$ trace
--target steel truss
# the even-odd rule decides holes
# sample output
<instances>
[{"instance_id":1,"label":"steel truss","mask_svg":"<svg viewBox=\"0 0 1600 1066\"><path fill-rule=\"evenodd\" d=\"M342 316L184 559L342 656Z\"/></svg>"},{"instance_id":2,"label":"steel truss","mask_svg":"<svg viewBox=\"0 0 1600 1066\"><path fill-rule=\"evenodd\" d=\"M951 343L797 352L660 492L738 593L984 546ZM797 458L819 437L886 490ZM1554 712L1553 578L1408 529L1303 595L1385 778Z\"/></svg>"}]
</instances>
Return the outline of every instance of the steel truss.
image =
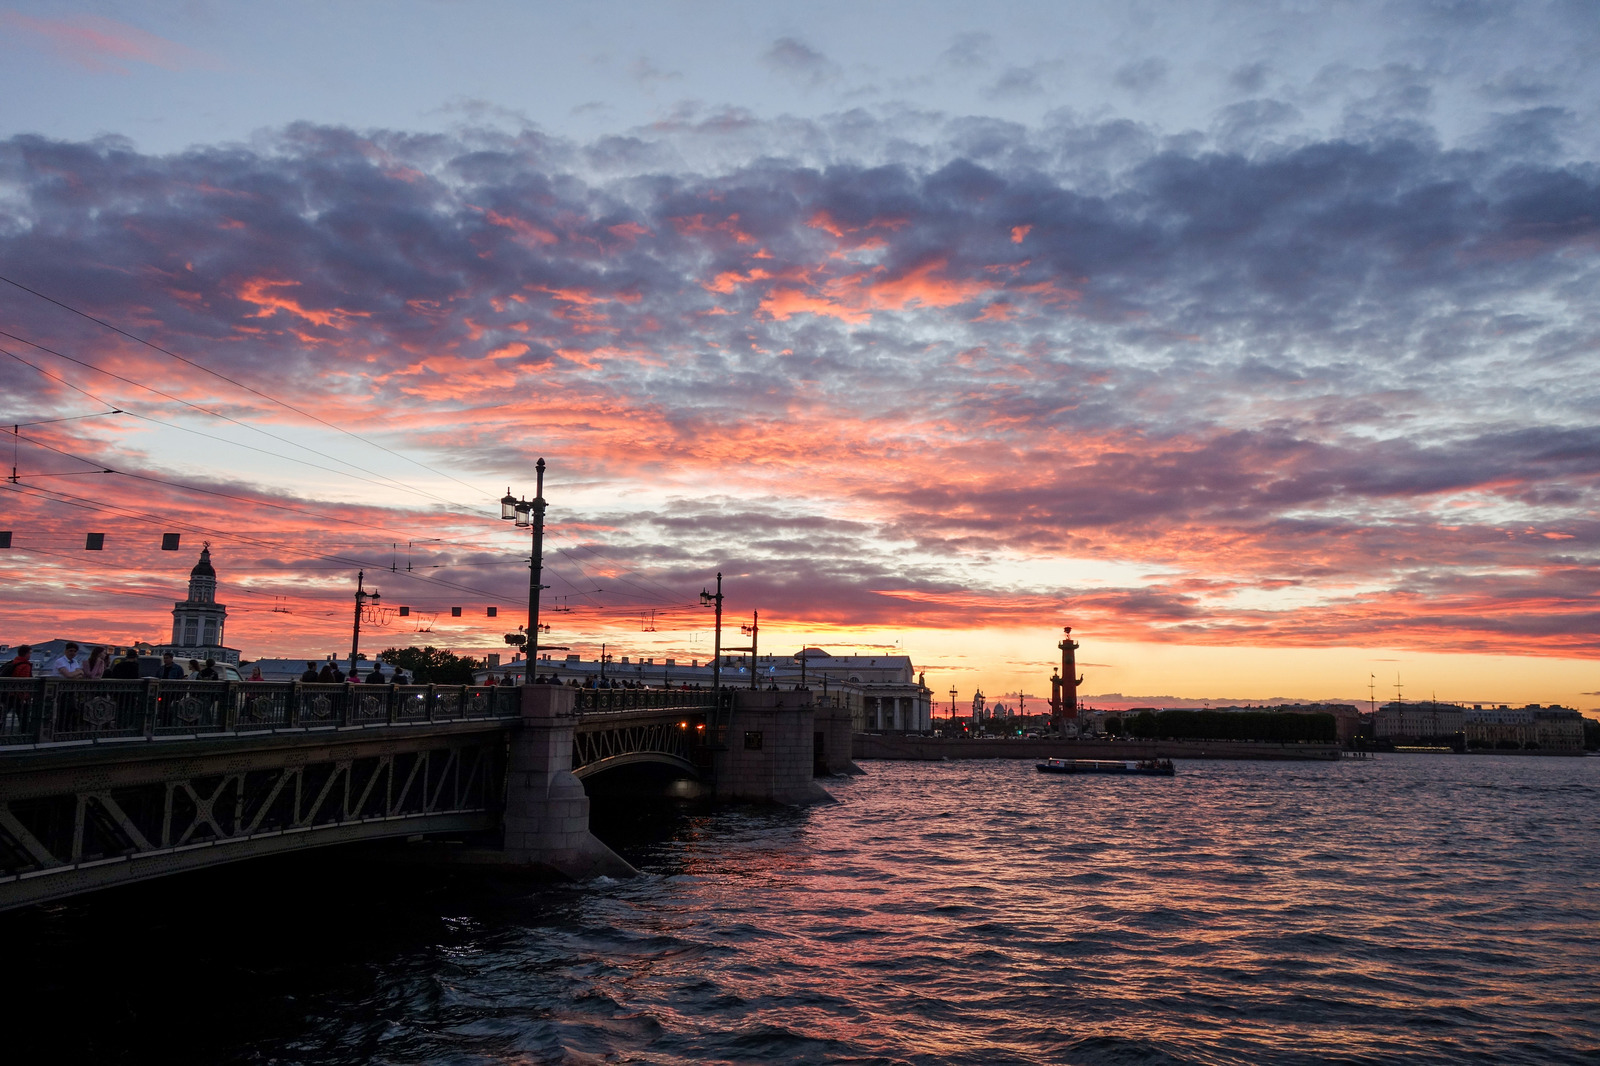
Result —
<instances>
[{"instance_id":1,"label":"steel truss","mask_svg":"<svg viewBox=\"0 0 1600 1066\"><path fill-rule=\"evenodd\" d=\"M0 909L70 895L90 888L304 846L418 833L492 828L497 823L504 785L504 732L495 731L453 736L411 737L409 743L375 742L309 749L305 744L249 753L146 759L135 763L68 765L0 776Z\"/></svg>"},{"instance_id":2,"label":"steel truss","mask_svg":"<svg viewBox=\"0 0 1600 1066\"><path fill-rule=\"evenodd\" d=\"M581 717L574 734L572 762L574 773L581 778L605 769L636 762L663 762L697 773L696 757L704 743L704 714L665 716L658 710L653 715L633 714L610 716L592 713Z\"/></svg>"}]
</instances>

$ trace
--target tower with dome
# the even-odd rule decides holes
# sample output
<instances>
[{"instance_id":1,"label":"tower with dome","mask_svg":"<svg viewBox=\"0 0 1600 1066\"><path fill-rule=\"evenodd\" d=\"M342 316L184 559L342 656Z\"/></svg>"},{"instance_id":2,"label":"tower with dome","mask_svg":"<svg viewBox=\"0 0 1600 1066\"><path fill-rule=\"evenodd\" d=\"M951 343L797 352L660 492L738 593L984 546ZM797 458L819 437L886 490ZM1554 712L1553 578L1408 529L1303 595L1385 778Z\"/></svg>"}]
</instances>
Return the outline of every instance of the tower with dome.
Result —
<instances>
[{"instance_id":1,"label":"tower with dome","mask_svg":"<svg viewBox=\"0 0 1600 1066\"><path fill-rule=\"evenodd\" d=\"M171 642L157 649L157 653L171 651L178 660L211 658L220 663L238 663L240 656L238 650L224 646L224 629L227 613L226 606L216 601L217 579L207 542L190 573L187 599L174 604Z\"/></svg>"}]
</instances>

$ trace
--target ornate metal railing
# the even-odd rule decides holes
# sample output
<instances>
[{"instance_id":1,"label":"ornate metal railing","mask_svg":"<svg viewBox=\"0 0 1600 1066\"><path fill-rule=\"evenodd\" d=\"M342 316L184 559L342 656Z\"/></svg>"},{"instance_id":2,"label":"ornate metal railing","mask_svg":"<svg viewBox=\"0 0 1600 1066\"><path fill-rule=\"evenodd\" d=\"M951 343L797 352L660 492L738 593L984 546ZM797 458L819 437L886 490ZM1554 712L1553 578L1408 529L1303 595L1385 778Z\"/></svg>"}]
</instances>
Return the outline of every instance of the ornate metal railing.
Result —
<instances>
[{"instance_id":1,"label":"ornate metal railing","mask_svg":"<svg viewBox=\"0 0 1600 1066\"><path fill-rule=\"evenodd\" d=\"M456 721L517 717L521 711L521 691L513 687L481 686L322 684L291 682L218 682L212 681L0 679L0 748L70 743L192 738L210 735Z\"/></svg>"},{"instance_id":2,"label":"ornate metal railing","mask_svg":"<svg viewBox=\"0 0 1600 1066\"><path fill-rule=\"evenodd\" d=\"M678 708L689 709L700 709L714 706L718 701L719 693L708 689L642 689L608 688L604 689L576 689L575 712L580 715L606 712ZM720 696L723 701L731 697L731 690L723 689Z\"/></svg>"}]
</instances>

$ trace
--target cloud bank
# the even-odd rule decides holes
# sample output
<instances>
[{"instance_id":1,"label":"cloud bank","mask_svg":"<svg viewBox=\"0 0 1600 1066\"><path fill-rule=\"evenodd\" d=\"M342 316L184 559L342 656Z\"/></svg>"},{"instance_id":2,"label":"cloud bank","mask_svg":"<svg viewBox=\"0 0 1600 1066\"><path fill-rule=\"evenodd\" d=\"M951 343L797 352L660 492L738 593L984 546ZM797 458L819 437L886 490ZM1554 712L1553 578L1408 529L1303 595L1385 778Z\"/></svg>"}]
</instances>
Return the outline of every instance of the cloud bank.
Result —
<instances>
[{"instance_id":1,"label":"cloud bank","mask_svg":"<svg viewBox=\"0 0 1600 1066\"><path fill-rule=\"evenodd\" d=\"M149 156L114 138L84 143L18 136L0 144L0 257L5 275L197 362L204 373L7 286L1 346L57 376L0 359L0 382L25 422L84 410L84 390L135 412L239 440L241 431L186 403L301 441L329 433L263 394L493 490L542 454L571 486L562 524L557 570L589 627L651 610L680 611L719 565L764 612L816 626L994 627L1056 618L1115 639L1258 645L1373 645L1577 656L1600 647L1594 562L1600 443L1595 376L1600 169L1551 154L1563 115L1544 107L1506 113L1478 147L1445 148L1419 125L1375 120L1336 138L1272 140L1277 102L1231 112L1212 134L1173 137L1127 121L1058 120L1032 129L992 120L848 113L823 122L698 113L590 144L472 129L446 136L297 125L236 145ZM218 470L166 439L90 421L34 429L36 470L69 454L251 501L227 504L105 476L93 495L241 539L241 576L300 612L272 620L276 646L322 638L347 596L313 571L386 557L392 543L442 537L426 556L453 587L417 589L441 607L471 588L515 604L526 566L484 534L464 486L413 492L420 471L342 488L285 460L257 478ZM57 585L76 565L67 482L38 478L6 497L18 527L58 552L0 594L20 618L68 611ZM823 58L794 41L771 60L813 78ZM1134 92L1160 80L1149 64L1127 72Z\"/></svg>"}]
</instances>

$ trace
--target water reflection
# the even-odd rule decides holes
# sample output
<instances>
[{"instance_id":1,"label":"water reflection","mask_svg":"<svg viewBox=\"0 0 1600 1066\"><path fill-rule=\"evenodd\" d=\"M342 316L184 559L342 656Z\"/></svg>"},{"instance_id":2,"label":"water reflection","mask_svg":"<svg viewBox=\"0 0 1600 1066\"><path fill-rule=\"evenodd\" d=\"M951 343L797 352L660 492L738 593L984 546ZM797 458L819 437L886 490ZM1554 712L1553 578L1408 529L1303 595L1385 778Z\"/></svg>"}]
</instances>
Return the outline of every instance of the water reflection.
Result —
<instances>
[{"instance_id":1,"label":"water reflection","mask_svg":"<svg viewBox=\"0 0 1600 1066\"><path fill-rule=\"evenodd\" d=\"M611 796L596 806L611 841L647 875L627 882L553 888L389 867L333 855L152 885L1 926L15 961L40 977L18 1002L24 1015L75 1019L51 1038L106 1061L317 1062L801 1061L806 1062L1594 1062L1600 1048L1590 986L1599 965L1600 761L1414 756L1357 764L1184 763L1175 779L1081 779L1040 776L1019 763L872 764L870 777L829 782L842 804L808 811L709 807L685 794L670 802Z\"/></svg>"}]
</instances>

